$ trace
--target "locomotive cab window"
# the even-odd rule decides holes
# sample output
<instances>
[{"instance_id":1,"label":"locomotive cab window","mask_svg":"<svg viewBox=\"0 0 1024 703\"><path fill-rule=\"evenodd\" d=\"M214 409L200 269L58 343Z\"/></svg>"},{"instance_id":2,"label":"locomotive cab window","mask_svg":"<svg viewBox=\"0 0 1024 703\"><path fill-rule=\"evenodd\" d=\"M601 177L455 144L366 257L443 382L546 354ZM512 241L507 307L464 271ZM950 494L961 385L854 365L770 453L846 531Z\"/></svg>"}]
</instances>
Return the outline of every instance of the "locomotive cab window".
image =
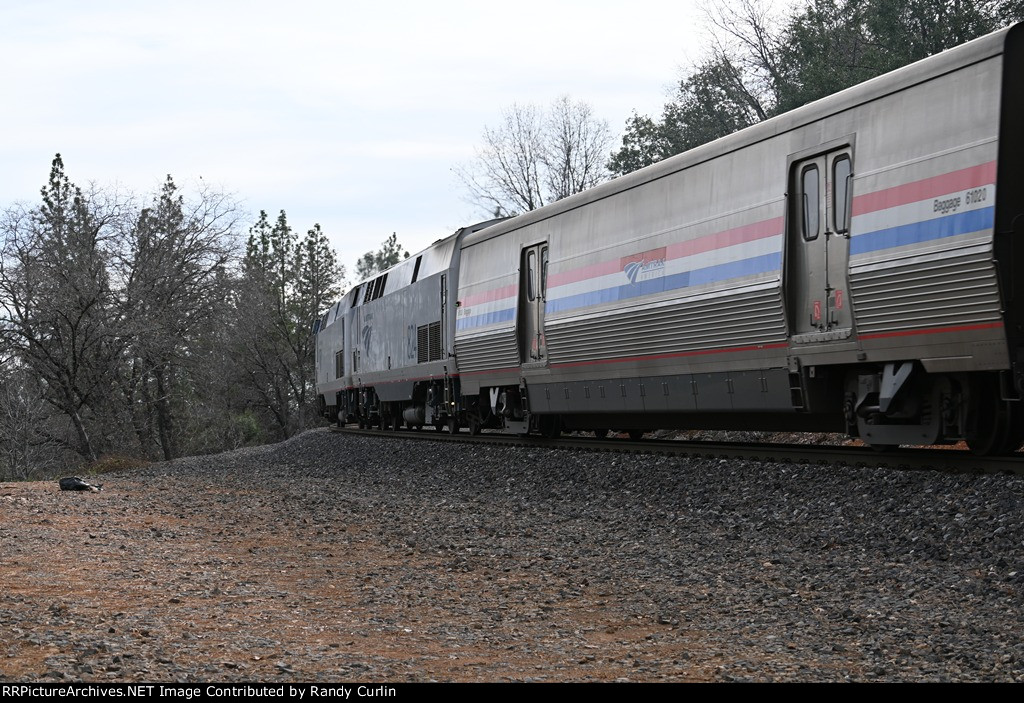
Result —
<instances>
[{"instance_id":1,"label":"locomotive cab window","mask_svg":"<svg viewBox=\"0 0 1024 703\"><path fill-rule=\"evenodd\" d=\"M850 157L844 154L833 161L832 169L833 177L832 187L833 193L833 228L836 233L843 234L849 232L849 224L851 199L852 171Z\"/></svg>"},{"instance_id":2,"label":"locomotive cab window","mask_svg":"<svg viewBox=\"0 0 1024 703\"><path fill-rule=\"evenodd\" d=\"M820 210L819 173L816 165L809 165L801 173L802 191L802 225L803 236L806 241L814 240L818 237L820 225Z\"/></svg>"}]
</instances>

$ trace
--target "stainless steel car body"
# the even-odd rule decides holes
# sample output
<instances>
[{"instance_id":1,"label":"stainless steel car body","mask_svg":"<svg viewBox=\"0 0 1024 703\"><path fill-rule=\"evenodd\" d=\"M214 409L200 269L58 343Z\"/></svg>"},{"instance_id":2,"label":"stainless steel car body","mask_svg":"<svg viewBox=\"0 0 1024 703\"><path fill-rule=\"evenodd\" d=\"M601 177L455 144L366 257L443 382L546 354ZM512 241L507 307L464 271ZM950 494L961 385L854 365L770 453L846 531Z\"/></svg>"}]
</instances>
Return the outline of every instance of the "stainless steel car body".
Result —
<instances>
[{"instance_id":1,"label":"stainless steel car body","mask_svg":"<svg viewBox=\"0 0 1024 703\"><path fill-rule=\"evenodd\" d=\"M942 434L938 422L879 411L873 399L887 382L890 400L922 375L1009 371L1015 347L1008 335L1000 286L1013 278L1016 262L1007 256L1001 275L995 254L997 218L1019 228L1021 179L1000 163L1020 161L1020 27L992 34L463 239L455 345L465 395L494 393L494 389L520 387L530 414L557 415L565 427L732 426L726 413L748 413L764 426L846 426L871 434L873 422L902 428L873 436L882 444ZM968 391L933 391L931 378L925 396L967 404ZM547 257L545 270L529 271L529 252ZM1014 192L996 193L997 170Z\"/></svg>"},{"instance_id":2,"label":"stainless steel car body","mask_svg":"<svg viewBox=\"0 0 1024 703\"><path fill-rule=\"evenodd\" d=\"M1019 410L1024 384L1024 308L1014 296L1024 265L1024 181L1019 166L1024 156L1024 26L1013 26L524 215L465 229L353 291L323 326L317 364L330 364L340 339L347 353L333 380L318 371L319 392L359 399L353 413L362 422L468 425L557 434L561 429L634 430L676 427L839 429L878 445L967 440L976 451L1001 452L1024 439L1024 414ZM443 359L423 350L434 339ZM343 318L345 333L332 329Z\"/></svg>"}]
</instances>

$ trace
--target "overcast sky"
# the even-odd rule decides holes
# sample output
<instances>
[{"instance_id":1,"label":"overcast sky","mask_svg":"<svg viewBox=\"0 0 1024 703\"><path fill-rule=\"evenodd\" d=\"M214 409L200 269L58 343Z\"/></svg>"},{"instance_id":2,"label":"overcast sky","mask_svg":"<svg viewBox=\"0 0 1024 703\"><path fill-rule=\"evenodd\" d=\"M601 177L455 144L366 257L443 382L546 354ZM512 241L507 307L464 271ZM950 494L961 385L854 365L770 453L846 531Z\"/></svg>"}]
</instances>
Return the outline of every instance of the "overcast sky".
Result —
<instances>
[{"instance_id":1,"label":"overcast sky","mask_svg":"<svg viewBox=\"0 0 1024 703\"><path fill-rule=\"evenodd\" d=\"M502 109L516 102L546 105L562 94L588 102L619 138L629 113L658 114L681 71L703 56L704 19L697 0L565 0L370 2L299 0L194 0L154 1L0 0L0 208L17 201L36 202L54 154L60 152L73 183L121 186L140 194L154 192L169 173L183 186L200 178L234 193L248 213L246 229L260 209L287 212L291 226L301 233L320 222L351 274L355 259L394 232L411 252L464 225L487 217L469 202L451 167L471 159L485 125L498 126Z\"/></svg>"}]
</instances>

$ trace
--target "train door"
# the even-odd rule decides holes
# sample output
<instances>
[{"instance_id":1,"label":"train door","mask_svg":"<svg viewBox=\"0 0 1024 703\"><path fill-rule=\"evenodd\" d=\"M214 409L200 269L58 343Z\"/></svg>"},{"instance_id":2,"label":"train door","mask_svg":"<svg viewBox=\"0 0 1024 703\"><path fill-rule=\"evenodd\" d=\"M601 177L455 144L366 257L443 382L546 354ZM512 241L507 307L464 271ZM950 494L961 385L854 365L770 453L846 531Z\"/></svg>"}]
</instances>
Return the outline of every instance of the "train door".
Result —
<instances>
[{"instance_id":1,"label":"train door","mask_svg":"<svg viewBox=\"0 0 1024 703\"><path fill-rule=\"evenodd\" d=\"M849 225L852 196L852 154L849 146L796 162L791 172L790 199L787 286L794 341L819 341L848 338L852 332L853 320L848 293Z\"/></svg>"},{"instance_id":2,"label":"train door","mask_svg":"<svg viewBox=\"0 0 1024 703\"><path fill-rule=\"evenodd\" d=\"M546 344L544 330L544 313L545 309L548 261L548 247L546 243L542 243L523 248L520 270L519 315L520 352L523 363L546 361Z\"/></svg>"}]
</instances>

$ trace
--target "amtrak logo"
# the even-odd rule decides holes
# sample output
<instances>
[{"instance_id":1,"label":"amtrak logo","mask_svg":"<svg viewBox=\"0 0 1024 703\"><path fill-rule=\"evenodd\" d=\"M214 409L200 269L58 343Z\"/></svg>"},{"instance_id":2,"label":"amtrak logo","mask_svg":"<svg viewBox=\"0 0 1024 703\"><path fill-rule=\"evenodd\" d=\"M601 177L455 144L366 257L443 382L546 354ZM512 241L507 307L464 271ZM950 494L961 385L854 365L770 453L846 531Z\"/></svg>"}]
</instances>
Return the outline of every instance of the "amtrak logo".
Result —
<instances>
[{"instance_id":1,"label":"amtrak logo","mask_svg":"<svg viewBox=\"0 0 1024 703\"><path fill-rule=\"evenodd\" d=\"M361 330L361 335L363 343L364 353L369 354L372 334L373 329L372 328L373 314L368 314L364 319L364 324Z\"/></svg>"},{"instance_id":2,"label":"amtrak logo","mask_svg":"<svg viewBox=\"0 0 1024 703\"><path fill-rule=\"evenodd\" d=\"M665 266L665 262L663 258L658 258L649 260L642 259L638 261L631 261L624 266L623 271L630 282L632 284L658 276L662 274Z\"/></svg>"}]
</instances>

